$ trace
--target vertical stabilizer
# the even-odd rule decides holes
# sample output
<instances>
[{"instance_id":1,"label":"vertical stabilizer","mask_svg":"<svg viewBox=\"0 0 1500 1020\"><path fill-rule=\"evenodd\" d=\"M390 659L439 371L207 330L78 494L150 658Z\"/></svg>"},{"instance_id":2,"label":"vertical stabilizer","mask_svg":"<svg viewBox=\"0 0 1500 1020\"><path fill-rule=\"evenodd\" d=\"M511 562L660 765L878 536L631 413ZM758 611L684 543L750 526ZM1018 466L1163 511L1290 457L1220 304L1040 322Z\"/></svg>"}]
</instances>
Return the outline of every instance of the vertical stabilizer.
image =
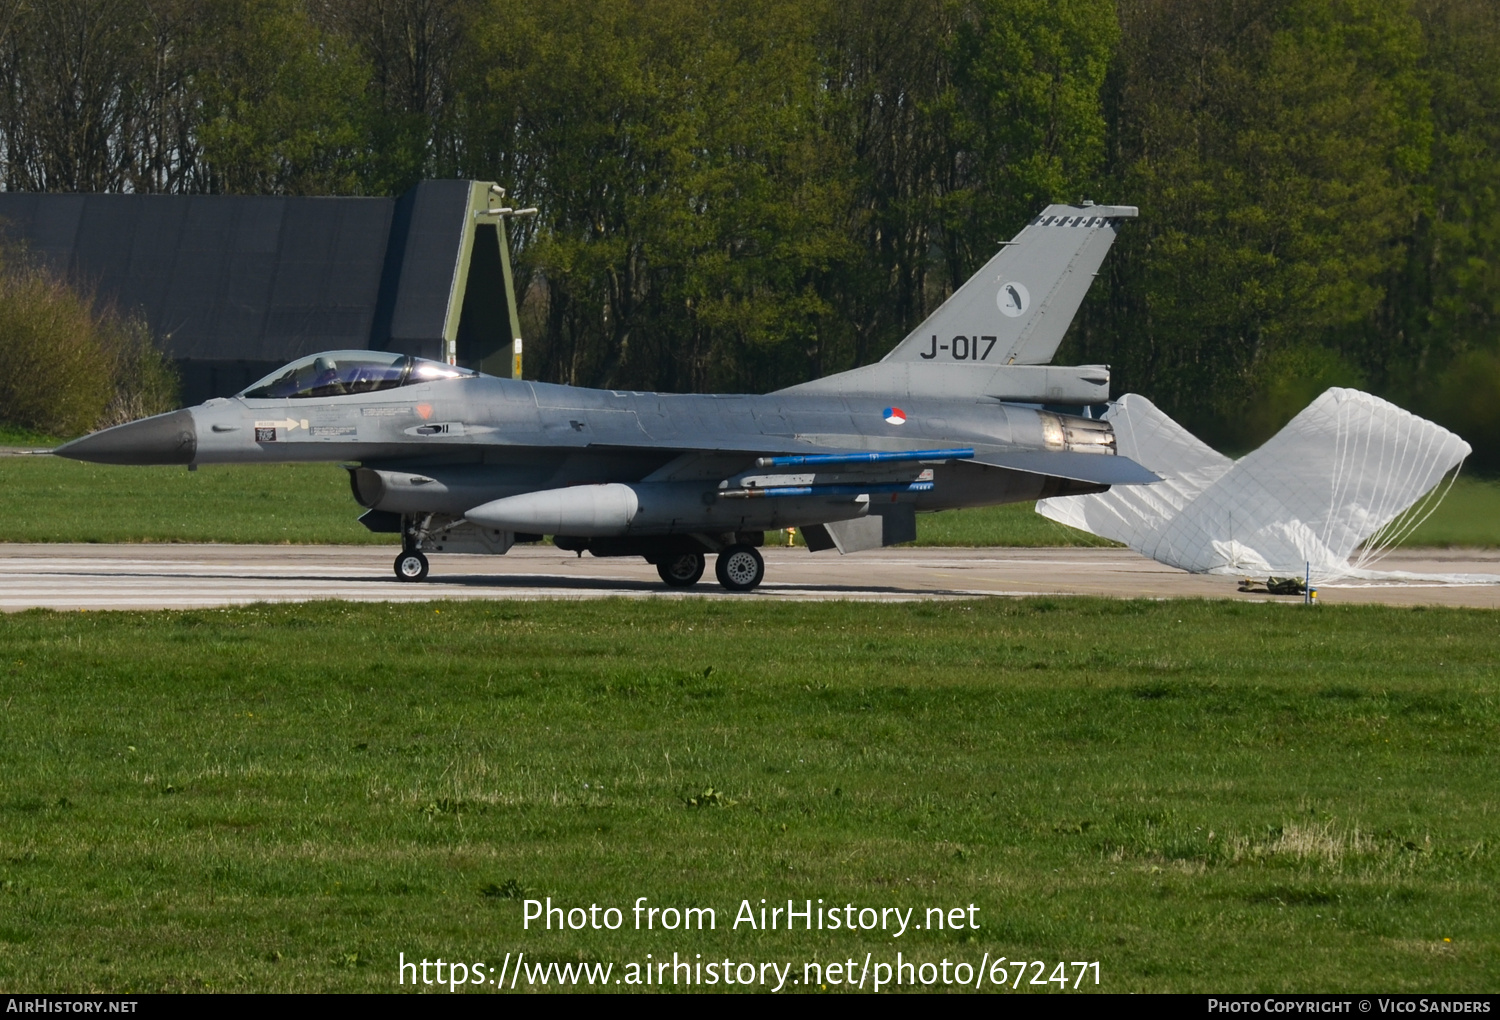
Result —
<instances>
[{"instance_id":1,"label":"vertical stabilizer","mask_svg":"<svg viewBox=\"0 0 1500 1020\"><path fill-rule=\"evenodd\" d=\"M1115 237L1119 221L1135 217L1139 210L1129 206L1049 206L882 360L889 362L973 365L1044 365L1051 361Z\"/></svg>"}]
</instances>

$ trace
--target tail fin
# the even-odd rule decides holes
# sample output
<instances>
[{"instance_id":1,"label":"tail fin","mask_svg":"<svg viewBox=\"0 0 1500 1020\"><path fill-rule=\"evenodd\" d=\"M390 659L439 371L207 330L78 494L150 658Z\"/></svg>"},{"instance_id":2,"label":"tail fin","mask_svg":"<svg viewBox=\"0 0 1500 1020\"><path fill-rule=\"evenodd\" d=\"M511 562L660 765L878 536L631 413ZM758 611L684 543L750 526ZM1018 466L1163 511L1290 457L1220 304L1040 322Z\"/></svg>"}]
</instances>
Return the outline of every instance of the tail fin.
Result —
<instances>
[{"instance_id":1,"label":"tail fin","mask_svg":"<svg viewBox=\"0 0 1500 1020\"><path fill-rule=\"evenodd\" d=\"M1097 205L1050 205L882 360L889 362L983 365L1045 365L1051 361L1116 235L1118 221L1139 215L1136 207Z\"/></svg>"}]
</instances>

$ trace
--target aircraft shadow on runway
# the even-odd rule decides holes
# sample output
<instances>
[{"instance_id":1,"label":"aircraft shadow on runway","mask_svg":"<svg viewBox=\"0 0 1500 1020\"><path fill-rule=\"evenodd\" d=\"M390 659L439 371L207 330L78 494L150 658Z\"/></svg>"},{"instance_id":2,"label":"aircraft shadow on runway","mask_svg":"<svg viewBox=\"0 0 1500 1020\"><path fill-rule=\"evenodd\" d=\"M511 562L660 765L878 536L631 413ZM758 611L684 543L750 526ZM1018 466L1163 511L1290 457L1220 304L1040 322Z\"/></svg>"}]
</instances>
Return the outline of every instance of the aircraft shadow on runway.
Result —
<instances>
[{"instance_id":1,"label":"aircraft shadow on runway","mask_svg":"<svg viewBox=\"0 0 1500 1020\"><path fill-rule=\"evenodd\" d=\"M504 588L513 587L554 588L561 590L610 590L687 595L734 595L715 584L706 583L688 588L669 588L655 581L620 578L578 578L556 575L453 575L429 576L423 584ZM872 585L773 583L767 582L754 589L758 593L778 592L798 592L907 595L920 597L949 596L977 596L982 593L961 590L912 588L884 585Z\"/></svg>"},{"instance_id":2,"label":"aircraft shadow on runway","mask_svg":"<svg viewBox=\"0 0 1500 1020\"><path fill-rule=\"evenodd\" d=\"M644 579L587 577L573 577L550 574L458 574L432 575L419 584L404 583L389 575L370 574L332 577L306 573L262 573L252 574L197 572L191 574L162 571L105 571L80 569L48 571L36 577L94 578L102 585L123 579L252 584L345 584L399 586L415 595L425 588L495 589L499 593L516 588L633 593L728 596L736 593L724 591L712 583L688 588L668 588L658 582ZM990 593L959 589L911 588L887 585L769 583L755 589L761 593L873 594L922 598L961 597L983 597ZM311 592L309 598L338 597Z\"/></svg>"}]
</instances>

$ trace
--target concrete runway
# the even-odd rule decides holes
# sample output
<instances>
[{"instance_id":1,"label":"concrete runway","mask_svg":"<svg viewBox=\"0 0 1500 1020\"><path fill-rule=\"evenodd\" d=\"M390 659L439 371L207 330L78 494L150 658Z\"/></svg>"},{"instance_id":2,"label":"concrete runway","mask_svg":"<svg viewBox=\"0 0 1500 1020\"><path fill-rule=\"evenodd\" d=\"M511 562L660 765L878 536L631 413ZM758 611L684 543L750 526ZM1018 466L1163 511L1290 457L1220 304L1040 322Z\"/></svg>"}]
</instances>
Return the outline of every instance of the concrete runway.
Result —
<instances>
[{"instance_id":1,"label":"concrete runway","mask_svg":"<svg viewBox=\"0 0 1500 1020\"><path fill-rule=\"evenodd\" d=\"M810 554L802 549L767 549L767 581L749 596L728 594L713 581L711 563L703 581L686 593L664 588L651 566L638 559L579 558L549 546L518 547L505 557L436 555L427 583L399 583L392 573L393 547L187 545L183 544L78 545L0 544L0 610L11 612L37 607L64 610L189 608L320 599L409 602L439 599L730 598L797 600L844 599L887 601L1050 594L1161 598L1197 597L1301 602L1237 593L1235 577L1187 574L1122 549L890 549L841 557L834 553ZM1380 564L1384 569L1423 573L1491 575L1496 583L1460 585L1427 582L1318 584L1320 602L1332 604L1367 602L1500 608L1500 550L1424 550L1394 554Z\"/></svg>"}]
</instances>

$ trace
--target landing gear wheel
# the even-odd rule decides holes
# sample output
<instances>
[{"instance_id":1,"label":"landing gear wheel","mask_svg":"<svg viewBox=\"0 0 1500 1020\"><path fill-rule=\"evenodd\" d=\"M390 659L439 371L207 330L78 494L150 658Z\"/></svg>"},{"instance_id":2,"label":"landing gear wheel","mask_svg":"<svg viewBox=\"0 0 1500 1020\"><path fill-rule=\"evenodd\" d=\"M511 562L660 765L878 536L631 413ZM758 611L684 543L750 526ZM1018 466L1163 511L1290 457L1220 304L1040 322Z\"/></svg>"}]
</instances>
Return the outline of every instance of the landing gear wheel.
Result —
<instances>
[{"instance_id":1,"label":"landing gear wheel","mask_svg":"<svg viewBox=\"0 0 1500 1020\"><path fill-rule=\"evenodd\" d=\"M679 588L691 587L698 582L705 570L705 556L701 553L692 552L675 555L656 564L661 580L670 587Z\"/></svg>"},{"instance_id":2,"label":"landing gear wheel","mask_svg":"<svg viewBox=\"0 0 1500 1020\"><path fill-rule=\"evenodd\" d=\"M423 580L428 576L429 568L429 563L426 557L419 551L411 550L402 552L396 559L394 565L395 574L398 579L405 582L418 582Z\"/></svg>"},{"instance_id":3,"label":"landing gear wheel","mask_svg":"<svg viewBox=\"0 0 1500 1020\"><path fill-rule=\"evenodd\" d=\"M764 562L760 554L754 547L742 543L728 547L719 554L716 561L716 576L723 588L736 592L747 592L759 585L763 579L765 570Z\"/></svg>"}]
</instances>

